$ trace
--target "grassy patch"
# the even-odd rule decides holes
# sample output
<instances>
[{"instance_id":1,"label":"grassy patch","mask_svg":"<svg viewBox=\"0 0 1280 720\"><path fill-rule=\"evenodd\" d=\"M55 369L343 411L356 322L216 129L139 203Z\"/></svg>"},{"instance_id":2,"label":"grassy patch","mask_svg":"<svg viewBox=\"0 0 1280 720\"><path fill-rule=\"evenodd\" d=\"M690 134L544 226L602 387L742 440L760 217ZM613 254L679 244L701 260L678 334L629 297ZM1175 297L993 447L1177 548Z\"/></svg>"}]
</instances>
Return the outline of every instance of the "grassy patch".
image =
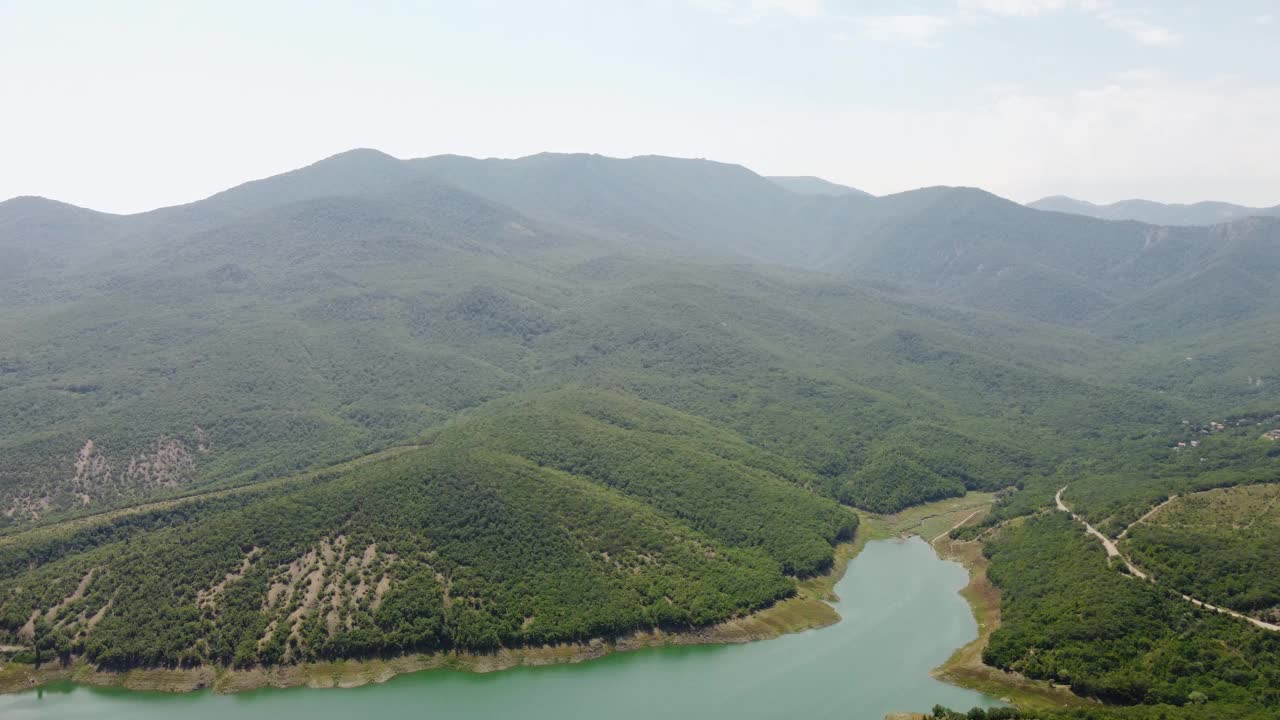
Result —
<instances>
[{"instance_id":1,"label":"grassy patch","mask_svg":"<svg viewBox=\"0 0 1280 720\"><path fill-rule=\"evenodd\" d=\"M1280 484L1233 487L1179 496L1130 529L1123 546L1136 562L1153 574L1159 582L1191 596L1272 622L1280 621L1280 555L1275 551L1280 539Z\"/></svg>"}]
</instances>

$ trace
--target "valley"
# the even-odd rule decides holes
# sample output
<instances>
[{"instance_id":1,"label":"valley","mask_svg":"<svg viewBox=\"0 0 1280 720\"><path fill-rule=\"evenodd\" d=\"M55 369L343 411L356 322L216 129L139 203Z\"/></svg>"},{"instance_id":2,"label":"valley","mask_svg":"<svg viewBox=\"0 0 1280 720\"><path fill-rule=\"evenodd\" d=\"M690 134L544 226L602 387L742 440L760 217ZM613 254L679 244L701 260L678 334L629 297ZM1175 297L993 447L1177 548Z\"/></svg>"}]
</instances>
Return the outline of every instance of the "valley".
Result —
<instances>
[{"instance_id":1,"label":"valley","mask_svg":"<svg viewBox=\"0 0 1280 720\"><path fill-rule=\"evenodd\" d=\"M1280 604L1271 581L1278 429L1280 218L1250 217L1211 226L1156 226L1037 211L972 188L929 188L881 197L804 178L766 178L738 165L650 156L627 159L546 153L510 161L446 156L406 160L358 149L177 207L113 216L34 197L0 202L0 402L0 674L8 691L47 681L177 690L361 684L424 668L443 669L383 686L449 685L472 704L477 681L447 671L568 663L638 649L556 672L569 679L660 665L654 683L697 671L681 657L740 657L727 649L665 647L752 641L745 677L769 678L765 668L804 665L788 682L810 694L839 681L818 657L897 692L989 707L1007 702L1049 718L1082 706L1107 718L1187 717L1280 709L1280 641L1264 627L1191 605L1181 594L1269 623ZM131 700L74 689L62 698L136 710ZM897 642L858 624L889 611ZM907 660L892 682L866 658ZM872 575L839 575L859 547ZM1133 566L1126 579L1101 545Z\"/></svg>"}]
</instances>

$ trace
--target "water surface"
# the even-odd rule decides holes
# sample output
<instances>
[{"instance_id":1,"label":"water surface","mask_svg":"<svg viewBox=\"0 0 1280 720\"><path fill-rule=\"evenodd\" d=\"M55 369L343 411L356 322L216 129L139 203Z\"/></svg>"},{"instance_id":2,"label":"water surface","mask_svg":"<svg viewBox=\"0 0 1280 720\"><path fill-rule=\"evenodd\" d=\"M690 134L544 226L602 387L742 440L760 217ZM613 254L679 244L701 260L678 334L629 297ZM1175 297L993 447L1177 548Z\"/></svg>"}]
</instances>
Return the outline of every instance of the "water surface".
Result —
<instances>
[{"instance_id":1,"label":"water surface","mask_svg":"<svg viewBox=\"0 0 1280 720\"><path fill-rule=\"evenodd\" d=\"M513 669L484 675L439 669L397 677L385 684L349 689L270 689L220 696L207 691L177 695L61 685L0 697L0 718L7 720L82 718L100 720L147 720L166 717L187 720L349 720L366 717L465 719L515 718L531 720L694 718L744 720L802 717L811 719L880 720L890 711L928 711L935 703L957 708L999 705L993 698L936 681L928 673L977 634L969 607L957 592L968 580L960 565L940 560L922 539L869 542L836 587L842 621L831 627L744 645L653 648L612 655L582 664Z\"/></svg>"}]
</instances>

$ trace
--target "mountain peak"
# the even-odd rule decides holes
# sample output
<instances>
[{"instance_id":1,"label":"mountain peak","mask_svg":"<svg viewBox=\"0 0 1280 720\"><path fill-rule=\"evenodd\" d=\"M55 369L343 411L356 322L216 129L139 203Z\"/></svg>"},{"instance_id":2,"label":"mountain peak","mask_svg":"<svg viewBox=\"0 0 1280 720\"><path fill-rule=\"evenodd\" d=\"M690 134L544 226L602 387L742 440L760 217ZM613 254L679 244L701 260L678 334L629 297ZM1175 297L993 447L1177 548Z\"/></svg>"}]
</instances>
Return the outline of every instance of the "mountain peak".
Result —
<instances>
[{"instance_id":1,"label":"mountain peak","mask_svg":"<svg viewBox=\"0 0 1280 720\"><path fill-rule=\"evenodd\" d=\"M891 195L883 196L883 199L901 201L938 203L939 202L1011 206L1022 207L1012 201L980 188L967 186L958 186L936 185L905 191Z\"/></svg>"},{"instance_id":2,"label":"mountain peak","mask_svg":"<svg viewBox=\"0 0 1280 720\"><path fill-rule=\"evenodd\" d=\"M382 151L371 148L355 148L329 156L316 162L311 166L335 163L339 164L360 163L377 163L390 164L399 163L400 160Z\"/></svg>"},{"instance_id":3,"label":"mountain peak","mask_svg":"<svg viewBox=\"0 0 1280 720\"><path fill-rule=\"evenodd\" d=\"M59 214L64 215L81 215L85 216L94 215L106 216L110 214L97 211L41 196L28 195L14 197L0 202L0 211L6 218L24 218Z\"/></svg>"},{"instance_id":4,"label":"mountain peak","mask_svg":"<svg viewBox=\"0 0 1280 720\"><path fill-rule=\"evenodd\" d=\"M329 196L360 195L382 192L410 181L421 178L421 174L405 162L375 149L358 148L333 155L301 168L273 176L245 183L202 200L198 204L217 211L236 214L255 211L280 204Z\"/></svg>"}]
</instances>

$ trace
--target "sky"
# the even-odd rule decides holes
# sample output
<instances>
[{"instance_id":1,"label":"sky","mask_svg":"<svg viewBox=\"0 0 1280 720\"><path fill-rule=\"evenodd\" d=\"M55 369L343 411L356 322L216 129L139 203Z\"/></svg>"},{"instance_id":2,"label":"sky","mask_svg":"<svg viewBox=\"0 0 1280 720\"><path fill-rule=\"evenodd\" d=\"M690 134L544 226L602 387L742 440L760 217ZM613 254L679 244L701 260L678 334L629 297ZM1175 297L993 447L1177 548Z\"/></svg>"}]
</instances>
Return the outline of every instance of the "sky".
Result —
<instances>
[{"instance_id":1,"label":"sky","mask_svg":"<svg viewBox=\"0 0 1280 720\"><path fill-rule=\"evenodd\" d=\"M1189 2L1171 0L606 0L351 2L269 0L161 1L0 0L0 198L36 194L104 211L133 212L191 201L250 179L280 173L354 147L373 147L402 158L454 153L482 157L517 157L544 151L699 157L740 164L767 175L817 175L880 195L937 184L977 186L1021 202L1056 193L1102 203L1137 197L1169 202L1220 200L1260 206L1280 205L1280 0Z\"/></svg>"}]
</instances>

